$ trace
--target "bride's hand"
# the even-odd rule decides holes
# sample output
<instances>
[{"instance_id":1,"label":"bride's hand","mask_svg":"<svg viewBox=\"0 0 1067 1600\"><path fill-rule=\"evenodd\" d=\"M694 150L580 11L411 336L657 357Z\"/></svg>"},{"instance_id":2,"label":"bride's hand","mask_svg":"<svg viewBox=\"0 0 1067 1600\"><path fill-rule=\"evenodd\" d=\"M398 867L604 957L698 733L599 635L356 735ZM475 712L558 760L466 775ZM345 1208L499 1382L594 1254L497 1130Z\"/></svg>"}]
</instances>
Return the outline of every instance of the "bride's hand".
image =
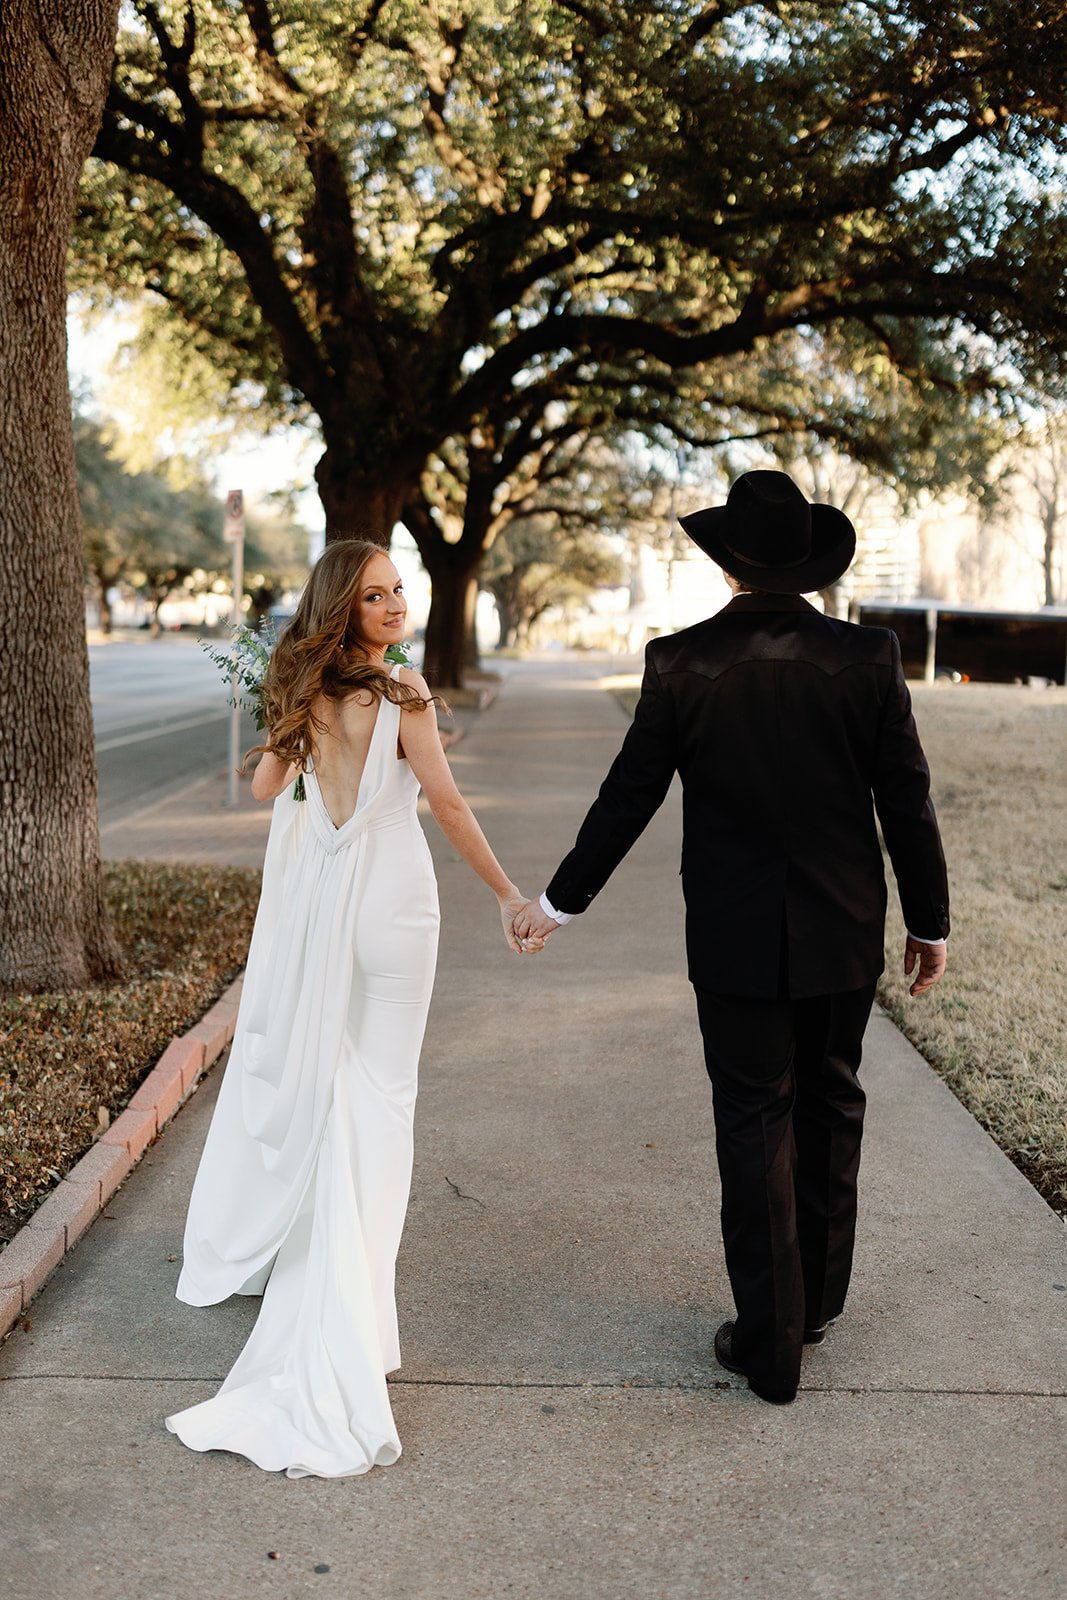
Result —
<instances>
[{"instance_id":1,"label":"bride's hand","mask_svg":"<svg viewBox=\"0 0 1067 1600\"><path fill-rule=\"evenodd\" d=\"M498 895L502 927L506 941L513 952L520 955L539 952L544 946L543 938L531 937L521 940L515 934L513 925L516 917L522 912L528 903L527 897L515 890L505 895Z\"/></svg>"}]
</instances>

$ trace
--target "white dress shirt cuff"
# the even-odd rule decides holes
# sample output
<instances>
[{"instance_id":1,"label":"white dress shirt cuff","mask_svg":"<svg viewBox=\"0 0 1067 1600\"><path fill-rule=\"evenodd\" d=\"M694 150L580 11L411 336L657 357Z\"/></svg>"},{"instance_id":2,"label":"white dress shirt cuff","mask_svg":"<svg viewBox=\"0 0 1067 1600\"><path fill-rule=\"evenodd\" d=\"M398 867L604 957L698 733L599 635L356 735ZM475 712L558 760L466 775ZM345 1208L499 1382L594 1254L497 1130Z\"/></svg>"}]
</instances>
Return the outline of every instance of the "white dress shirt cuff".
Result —
<instances>
[{"instance_id":1,"label":"white dress shirt cuff","mask_svg":"<svg viewBox=\"0 0 1067 1600\"><path fill-rule=\"evenodd\" d=\"M542 911L560 925L564 925L572 919L573 914L558 911L552 905L547 898L546 894L542 893L539 901Z\"/></svg>"},{"instance_id":2,"label":"white dress shirt cuff","mask_svg":"<svg viewBox=\"0 0 1067 1600\"><path fill-rule=\"evenodd\" d=\"M914 935L909 932L907 936L916 942L932 946L946 945L947 941L944 937L933 939L924 938Z\"/></svg>"}]
</instances>

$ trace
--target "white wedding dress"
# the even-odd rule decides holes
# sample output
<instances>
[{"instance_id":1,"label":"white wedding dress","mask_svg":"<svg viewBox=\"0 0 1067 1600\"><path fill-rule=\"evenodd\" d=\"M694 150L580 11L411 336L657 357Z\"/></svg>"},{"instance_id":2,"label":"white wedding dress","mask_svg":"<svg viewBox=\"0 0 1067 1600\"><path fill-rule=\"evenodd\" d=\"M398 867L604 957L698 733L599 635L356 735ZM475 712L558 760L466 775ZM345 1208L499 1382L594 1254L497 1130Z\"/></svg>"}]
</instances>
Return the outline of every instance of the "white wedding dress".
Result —
<instances>
[{"instance_id":1,"label":"white wedding dress","mask_svg":"<svg viewBox=\"0 0 1067 1600\"><path fill-rule=\"evenodd\" d=\"M401 1364L394 1294L394 1267L409 1195L417 1069L435 968L439 916L432 860L416 814L418 782L398 752L400 707L380 701L353 816L340 828L331 820L313 772L306 773L303 803L288 789L274 801L262 886L231 1054L191 1196L177 1297L194 1306L216 1303L235 1293L264 1294L260 1318L216 1396L167 1418L167 1427L194 1450L227 1449L289 1476L347 1476L394 1462L401 1453L384 1376Z\"/></svg>"}]
</instances>

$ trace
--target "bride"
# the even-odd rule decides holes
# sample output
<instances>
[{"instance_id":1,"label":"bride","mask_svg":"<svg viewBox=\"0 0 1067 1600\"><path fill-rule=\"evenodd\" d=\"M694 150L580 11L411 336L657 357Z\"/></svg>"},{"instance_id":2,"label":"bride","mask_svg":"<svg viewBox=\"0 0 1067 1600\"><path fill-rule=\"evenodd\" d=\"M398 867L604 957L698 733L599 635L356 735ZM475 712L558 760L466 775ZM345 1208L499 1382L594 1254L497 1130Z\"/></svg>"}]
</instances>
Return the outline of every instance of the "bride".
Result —
<instances>
[{"instance_id":1,"label":"bride","mask_svg":"<svg viewBox=\"0 0 1067 1600\"><path fill-rule=\"evenodd\" d=\"M511 922L526 900L504 873L453 779L440 742L431 694L417 671L385 662L386 649L404 636L406 605L398 572L381 547L359 539L328 544L271 656L264 683L267 738L251 784L255 798L275 801L234 1043L191 1196L177 1297L194 1306L216 1303L235 1293L264 1296L260 1317L217 1395L167 1418L167 1427L194 1450L225 1449L292 1476L346 1476L394 1462L401 1453L384 1376L400 1365L393 1272L409 1193L418 1062L434 975L439 917L432 860L415 811L420 785L445 836L496 896L508 945L520 953Z\"/></svg>"}]
</instances>

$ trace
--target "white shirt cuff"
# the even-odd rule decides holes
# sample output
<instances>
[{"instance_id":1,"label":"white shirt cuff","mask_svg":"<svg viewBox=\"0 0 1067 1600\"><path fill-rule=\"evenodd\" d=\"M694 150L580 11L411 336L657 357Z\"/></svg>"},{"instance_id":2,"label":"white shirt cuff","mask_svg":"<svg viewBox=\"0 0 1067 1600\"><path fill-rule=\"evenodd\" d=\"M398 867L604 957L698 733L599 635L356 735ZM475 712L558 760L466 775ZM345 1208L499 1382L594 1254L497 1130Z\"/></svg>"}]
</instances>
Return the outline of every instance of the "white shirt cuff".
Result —
<instances>
[{"instance_id":1,"label":"white shirt cuff","mask_svg":"<svg viewBox=\"0 0 1067 1600\"><path fill-rule=\"evenodd\" d=\"M916 942L932 946L939 946L947 944L946 938L929 939L914 935L909 932L907 936Z\"/></svg>"},{"instance_id":2,"label":"white shirt cuff","mask_svg":"<svg viewBox=\"0 0 1067 1600\"><path fill-rule=\"evenodd\" d=\"M571 920L573 915L556 910L548 900L546 894L542 893L539 901L542 911L560 925L564 925Z\"/></svg>"}]
</instances>

